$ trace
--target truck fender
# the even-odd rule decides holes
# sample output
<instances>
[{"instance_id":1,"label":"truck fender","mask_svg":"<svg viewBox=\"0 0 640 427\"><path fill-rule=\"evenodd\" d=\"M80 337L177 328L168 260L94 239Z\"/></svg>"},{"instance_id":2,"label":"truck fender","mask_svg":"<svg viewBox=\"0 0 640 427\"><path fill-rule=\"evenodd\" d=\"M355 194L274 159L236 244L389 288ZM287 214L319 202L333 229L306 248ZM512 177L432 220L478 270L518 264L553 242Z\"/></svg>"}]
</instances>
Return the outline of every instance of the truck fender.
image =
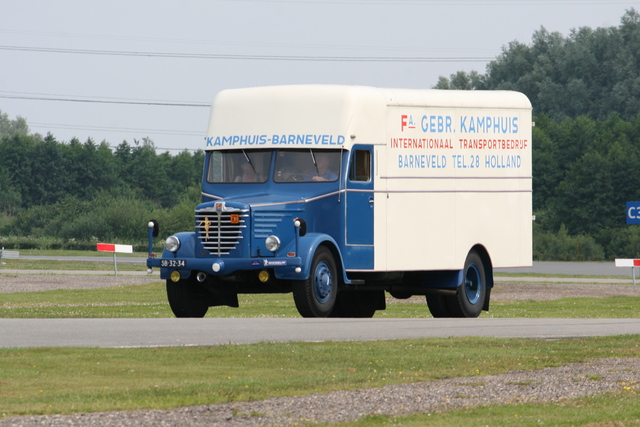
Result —
<instances>
[{"instance_id":1,"label":"truck fender","mask_svg":"<svg viewBox=\"0 0 640 427\"><path fill-rule=\"evenodd\" d=\"M308 279L314 255L320 245L325 245L329 247L336 262L337 269L339 269L345 283L350 283L343 267L344 263L336 242L331 236L320 233L309 233L304 236L299 238L297 256L301 258L302 262L301 267L301 272L297 273L292 269L275 269L275 275L278 279L297 280L304 280Z\"/></svg>"},{"instance_id":2,"label":"truck fender","mask_svg":"<svg viewBox=\"0 0 640 427\"><path fill-rule=\"evenodd\" d=\"M178 238L180 242L180 248L174 253L170 252L165 249L163 252L163 258L191 258L195 257L195 251L196 237L195 233L191 232L180 232L173 235Z\"/></svg>"},{"instance_id":3,"label":"truck fender","mask_svg":"<svg viewBox=\"0 0 640 427\"><path fill-rule=\"evenodd\" d=\"M165 259L194 258L195 254L196 234L192 232L182 232L174 234L180 241L180 248L174 253L169 251L165 248L163 249L162 258ZM189 278L191 274L191 270L179 269L182 278L185 279ZM167 280L170 271L164 267L161 271L161 278Z\"/></svg>"}]
</instances>

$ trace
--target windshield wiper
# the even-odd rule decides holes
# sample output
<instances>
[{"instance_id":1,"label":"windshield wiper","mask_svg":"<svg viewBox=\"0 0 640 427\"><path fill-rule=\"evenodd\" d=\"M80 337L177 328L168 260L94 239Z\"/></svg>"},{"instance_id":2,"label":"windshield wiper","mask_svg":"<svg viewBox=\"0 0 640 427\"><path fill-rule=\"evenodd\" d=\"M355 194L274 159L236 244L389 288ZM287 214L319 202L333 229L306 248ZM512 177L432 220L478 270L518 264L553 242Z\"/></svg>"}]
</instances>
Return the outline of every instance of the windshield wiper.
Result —
<instances>
[{"instance_id":1,"label":"windshield wiper","mask_svg":"<svg viewBox=\"0 0 640 427\"><path fill-rule=\"evenodd\" d=\"M315 166L318 177L320 174L319 170L313 150L310 150L310 152L314 166Z\"/></svg>"},{"instance_id":2,"label":"windshield wiper","mask_svg":"<svg viewBox=\"0 0 640 427\"><path fill-rule=\"evenodd\" d=\"M256 169L253 164L251 160L243 148L242 152L245 157L245 158L252 168L254 173L257 175L257 173Z\"/></svg>"}]
</instances>

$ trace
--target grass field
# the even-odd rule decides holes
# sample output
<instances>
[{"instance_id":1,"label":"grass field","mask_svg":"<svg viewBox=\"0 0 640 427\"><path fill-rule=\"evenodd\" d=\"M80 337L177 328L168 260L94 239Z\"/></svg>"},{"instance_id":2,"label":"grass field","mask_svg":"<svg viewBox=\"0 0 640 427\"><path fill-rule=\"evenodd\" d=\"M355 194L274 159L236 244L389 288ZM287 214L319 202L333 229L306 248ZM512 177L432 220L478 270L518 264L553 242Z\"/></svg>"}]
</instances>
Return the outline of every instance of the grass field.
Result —
<instances>
[{"instance_id":1,"label":"grass field","mask_svg":"<svg viewBox=\"0 0 640 427\"><path fill-rule=\"evenodd\" d=\"M2 416L159 408L263 399L271 397L317 393L454 377L472 377L502 373L511 370L535 369L585 361L593 357L636 357L640 355L637 336L549 341L516 339L487 339L473 338L406 340L379 342L270 343L192 348L119 349L73 348L53 348L0 350ZM435 415L442 425L477 425L478 413L488 425L505 425L505 420L518 414L542 421L546 425L576 425L574 416L584 415L584 407L591 399L579 399L572 403L502 406L404 418L382 417L393 424L418 425ZM612 414L623 404L626 412L618 414L620 420L631 420L639 414L638 391L635 386L623 391L595 399L602 408L596 411L590 408L590 420L602 419L612 422ZM375 425L381 422L380 417L373 417L362 425Z\"/></svg>"},{"instance_id":2,"label":"grass field","mask_svg":"<svg viewBox=\"0 0 640 427\"><path fill-rule=\"evenodd\" d=\"M270 343L194 348L117 349L71 348L0 349L0 416L159 408L263 399L267 397L297 395L463 376L491 375L517 369L534 369L608 357L640 357L640 336L619 336L548 341L540 340L465 338L383 341L378 342ZM493 425L576 425L613 426L640 425L640 393L635 385L620 392L552 404L493 405L488 407L402 417L382 416L369 417L349 425L458 426ZM172 317L161 281L143 285L86 290L35 292L0 294L0 318L94 317ZM638 318L640 299L629 297L577 298L543 302L492 303L491 310L482 317L611 317ZM206 317L299 317L291 295L242 295L239 308L211 308ZM377 313L376 317L430 317L425 302L390 302L386 311ZM59 269L73 269L62 263Z\"/></svg>"},{"instance_id":3,"label":"grass field","mask_svg":"<svg viewBox=\"0 0 640 427\"><path fill-rule=\"evenodd\" d=\"M18 259L2 259L2 268L6 269L29 270L85 270L89 271L102 270L112 272L114 268L113 257L108 260L104 260L100 259L95 261L68 261L46 260ZM116 259L117 267L119 271L146 271L148 267L143 263L131 263L117 262L121 255L118 255ZM91 252L92 256L98 258L98 256ZM105 257L104 252L99 256Z\"/></svg>"},{"instance_id":4,"label":"grass field","mask_svg":"<svg viewBox=\"0 0 640 427\"><path fill-rule=\"evenodd\" d=\"M269 397L317 393L454 377L470 377L495 374L513 370L534 369L605 357L640 357L637 335L565 340L490 339L472 338L407 340L371 342L270 343L191 348L117 349L71 348L0 349L2 415L61 413L170 407L263 399ZM621 397L618 393L611 396L612 404ZM635 386L624 395L637 394Z\"/></svg>"},{"instance_id":5,"label":"grass field","mask_svg":"<svg viewBox=\"0 0 640 427\"><path fill-rule=\"evenodd\" d=\"M70 257L111 257L113 253L101 251L90 251L70 250L48 249L21 249L17 250L21 256L47 256ZM135 253L118 253L116 257L147 257L146 253L137 252Z\"/></svg>"},{"instance_id":6,"label":"grass field","mask_svg":"<svg viewBox=\"0 0 640 427\"><path fill-rule=\"evenodd\" d=\"M63 290L0 294L0 318L111 318L116 317L141 318L174 317L167 302L163 281L158 281L146 285L124 286L97 289ZM492 302L490 311L481 313L481 317L510 318L535 317L556 318L640 318L640 297L619 297L601 298L569 298L547 301ZM211 307L205 317L299 317L291 294L241 294L239 298L240 308L222 307ZM424 298L415 298L408 301L390 299L386 310L376 312L375 318L431 318Z\"/></svg>"}]
</instances>

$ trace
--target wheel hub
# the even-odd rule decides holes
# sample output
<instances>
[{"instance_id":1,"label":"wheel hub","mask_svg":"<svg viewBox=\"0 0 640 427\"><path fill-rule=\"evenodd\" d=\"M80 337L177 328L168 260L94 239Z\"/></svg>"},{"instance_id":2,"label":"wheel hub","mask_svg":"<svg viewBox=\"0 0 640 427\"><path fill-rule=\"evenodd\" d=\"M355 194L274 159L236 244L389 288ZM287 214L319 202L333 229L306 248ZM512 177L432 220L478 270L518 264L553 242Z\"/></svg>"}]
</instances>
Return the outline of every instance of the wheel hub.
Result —
<instances>
[{"instance_id":1,"label":"wheel hub","mask_svg":"<svg viewBox=\"0 0 640 427\"><path fill-rule=\"evenodd\" d=\"M324 262L318 264L314 276L314 293L317 300L321 303L326 303L329 299L331 295L333 288L333 280L329 266Z\"/></svg>"},{"instance_id":2,"label":"wheel hub","mask_svg":"<svg viewBox=\"0 0 640 427\"><path fill-rule=\"evenodd\" d=\"M475 264L471 264L468 268L466 274L464 286L465 286L465 293L468 300L470 304L476 304L479 300L481 296L481 276L479 270Z\"/></svg>"}]
</instances>

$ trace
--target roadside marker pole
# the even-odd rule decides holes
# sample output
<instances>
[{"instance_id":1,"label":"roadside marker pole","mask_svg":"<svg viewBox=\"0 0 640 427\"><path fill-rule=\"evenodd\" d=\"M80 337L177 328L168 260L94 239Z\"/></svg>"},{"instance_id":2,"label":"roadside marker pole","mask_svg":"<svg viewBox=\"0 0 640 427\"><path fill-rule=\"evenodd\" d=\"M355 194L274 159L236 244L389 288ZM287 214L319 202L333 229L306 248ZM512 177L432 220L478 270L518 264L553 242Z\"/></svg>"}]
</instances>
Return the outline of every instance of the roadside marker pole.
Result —
<instances>
[{"instance_id":1,"label":"roadside marker pole","mask_svg":"<svg viewBox=\"0 0 640 427\"><path fill-rule=\"evenodd\" d=\"M133 253L133 245L108 244L102 243L97 243L97 251L113 252L114 269L114 273L116 277L118 275L117 270L116 252L125 253Z\"/></svg>"},{"instance_id":2,"label":"roadside marker pole","mask_svg":"<svg viewBox=\"0 0 640 427\"><path fill-rule=\"evenodd\" d=\"M632 271L633 285L635 286L636 284L635 273L635 267L640 267L640 259L615 259L615 266L618 267L631 267Z\"/></svg>"}]
</instances>

